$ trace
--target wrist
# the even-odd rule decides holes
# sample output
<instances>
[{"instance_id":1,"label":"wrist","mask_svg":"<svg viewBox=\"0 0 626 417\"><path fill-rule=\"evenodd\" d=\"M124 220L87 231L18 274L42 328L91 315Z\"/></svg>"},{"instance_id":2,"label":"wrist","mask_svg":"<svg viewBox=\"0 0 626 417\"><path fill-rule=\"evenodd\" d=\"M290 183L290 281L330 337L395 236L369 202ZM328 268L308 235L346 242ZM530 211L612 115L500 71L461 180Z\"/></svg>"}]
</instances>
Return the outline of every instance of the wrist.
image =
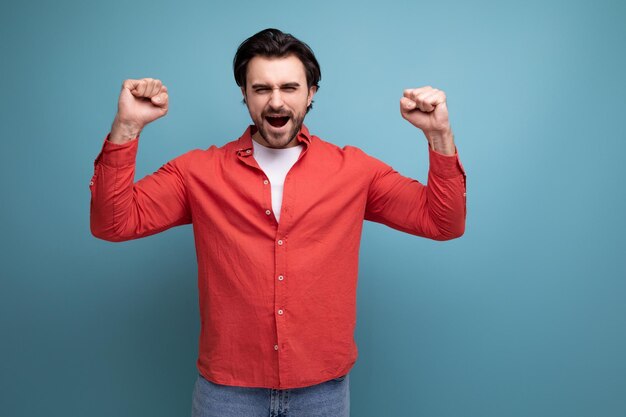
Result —
<instances>
[{"instance_id":1,"label":"wrist","mask_svg":"<svg viewBox=\"0 0 626 417\"><path fill-rule=\"evenodd\" d=\"M448 130L442 131L424 132L425 135L432 149L437 152L441 153L445 155L454 155L455 151L454 137L453 133L451 129L446 129Z\"/></svg>"},{"instance_id":2,"label":"wrist","mask_svg":"<svg viewBox=\"0 0 626 417\"><path fill-rule=\"evenodd\" d=\"M142 127L135 124L121 121L116 117L111 128L109 139L110 142L118 144L122 144L134 139L141 133Z\"/></svg>"}]
</instances>

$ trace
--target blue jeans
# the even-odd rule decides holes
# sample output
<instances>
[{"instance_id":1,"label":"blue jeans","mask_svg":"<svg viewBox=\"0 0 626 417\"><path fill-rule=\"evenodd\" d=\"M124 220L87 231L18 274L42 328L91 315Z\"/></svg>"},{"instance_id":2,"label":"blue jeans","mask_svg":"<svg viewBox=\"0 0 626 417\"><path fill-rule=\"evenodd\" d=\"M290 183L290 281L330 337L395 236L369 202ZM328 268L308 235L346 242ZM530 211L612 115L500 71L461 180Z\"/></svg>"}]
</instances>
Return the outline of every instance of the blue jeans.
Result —
<instances>
[{"instance_id":1,"label":"blue jeans","mask_svg":"<svg viewBox=\"0 0 626 417\"><path fill-rule=\"evenodd\" d=\"M192 402L192 417L349 417L350 409L349 374L313 386L291 389L277 389L238 387L216 384L206 379L199 373L194 387Z\"/></svg>"}]
</instances>

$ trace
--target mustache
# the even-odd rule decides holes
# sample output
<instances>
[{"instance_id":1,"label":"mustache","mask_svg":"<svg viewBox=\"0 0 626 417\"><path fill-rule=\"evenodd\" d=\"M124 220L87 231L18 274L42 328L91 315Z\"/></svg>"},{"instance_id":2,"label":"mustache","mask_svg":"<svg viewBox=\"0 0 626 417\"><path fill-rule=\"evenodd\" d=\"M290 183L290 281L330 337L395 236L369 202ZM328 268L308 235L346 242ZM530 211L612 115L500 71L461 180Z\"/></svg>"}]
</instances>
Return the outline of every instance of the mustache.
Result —
<instances>
[{"instance_id":1,"label":"mustache","mask_svg":"<svg viewBox=\"0 0 626 417\"><path fill-rule=\"evenodd\" d=\"M292 117L292 116L291 112L264 112L263 115L263 117Z\"/></svg>"}]
</instances>

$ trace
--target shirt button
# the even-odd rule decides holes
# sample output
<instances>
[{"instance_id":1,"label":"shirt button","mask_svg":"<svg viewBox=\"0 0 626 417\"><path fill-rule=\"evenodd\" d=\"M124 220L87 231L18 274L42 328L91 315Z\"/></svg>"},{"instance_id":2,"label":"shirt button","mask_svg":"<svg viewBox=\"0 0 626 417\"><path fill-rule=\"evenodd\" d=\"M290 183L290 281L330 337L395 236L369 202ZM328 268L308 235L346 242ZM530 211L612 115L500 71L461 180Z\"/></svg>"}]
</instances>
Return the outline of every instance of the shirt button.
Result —
<instances>
[{"instance_id":1,"label":"shirt button","mask_svg":"<svg viewBox=\"0 0 626 417\"><path fill-rule=\"evenodd\" d=\"M250 154L251 152L251 150L249 149L245 151L247 152L245 153Z\"/></svg>"},{"instance_id":2,"label":"shirt button","mask_svg":"<svg viewBox=\"0 0 626 417\"><path fill-rule=\"evenodd\" d=\"M283 240L278 240L277 243L279 245L283 245Z\"/></svg>"},{"instance_id":3,"label":"shirt button","mask_svg":"<svg viewBox=\"0 0 626 417\"><path fill-rule=\"evenodd\" d=\"M278 345L274 345L274 349L277 350L278 350L279 346L278 348Z\"/></svg>"},{"instance_id":4,"label":"shirt button","mask_svg":"<svg viewBox=\"0 0 626 417\"><path fill-rule=\"evenodd\" d=\"M265 211L266 215L270 215L271 213L271 212L269 209Z\"/></svg>"},{"instance_id":5,"label":"shirt button","mask_svg":"<svg viewBox=\"0 0 626 417\"><path fill-rule=\"evenodd\" d=\"M283 275L279 275L278 278L279 281L281 281L285 278L284 277Z\"/></svg>"},{"instance_id":6,"label":"shirt button","mask_svg":"<svg viewBox=\"0 0 626 417\"><path fill-rule=\"evenodd\" d=\"M283 315L283 310L281 309L279 309L278 312L279 315Z\"/></svg>"},{"instance_id":7,"label":"shirt button","mask_svg":"<svg viewBox=\"0 0 626 417\"><path fill-rule=\"evenodd\" d=\"M94 183L93 181L90 181L89 185L90 184L91 187Z\"/></svg>"},{"instance_id":8,"label":"shirt button","mask_svg":"<svg viewBox=\"0 0 626 417\"><path fill-rule=\"evenodd\" d=\"M269 182L266 178L263 182L266 186Z\"/></svg>"}]
</instances>

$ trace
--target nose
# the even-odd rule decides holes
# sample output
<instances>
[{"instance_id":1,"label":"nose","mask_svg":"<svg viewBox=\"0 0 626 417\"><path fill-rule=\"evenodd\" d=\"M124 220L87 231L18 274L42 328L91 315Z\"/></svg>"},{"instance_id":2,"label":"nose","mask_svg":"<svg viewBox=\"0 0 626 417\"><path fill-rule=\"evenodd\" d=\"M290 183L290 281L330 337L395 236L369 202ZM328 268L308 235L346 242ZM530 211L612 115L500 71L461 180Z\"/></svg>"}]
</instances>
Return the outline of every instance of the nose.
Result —
<instances>
[{"instance_id":1,"label":"nose","mask_svg":"<svg viewBox=\"0 0 626 417\"><path fill-rule=\"evenodd\" d=\"M271 98L270 96L269 106L273 109L277 110L283 107L283 102L280 90L279 88L276 88L272 90Z\"/></svg>"}]
</instances>

